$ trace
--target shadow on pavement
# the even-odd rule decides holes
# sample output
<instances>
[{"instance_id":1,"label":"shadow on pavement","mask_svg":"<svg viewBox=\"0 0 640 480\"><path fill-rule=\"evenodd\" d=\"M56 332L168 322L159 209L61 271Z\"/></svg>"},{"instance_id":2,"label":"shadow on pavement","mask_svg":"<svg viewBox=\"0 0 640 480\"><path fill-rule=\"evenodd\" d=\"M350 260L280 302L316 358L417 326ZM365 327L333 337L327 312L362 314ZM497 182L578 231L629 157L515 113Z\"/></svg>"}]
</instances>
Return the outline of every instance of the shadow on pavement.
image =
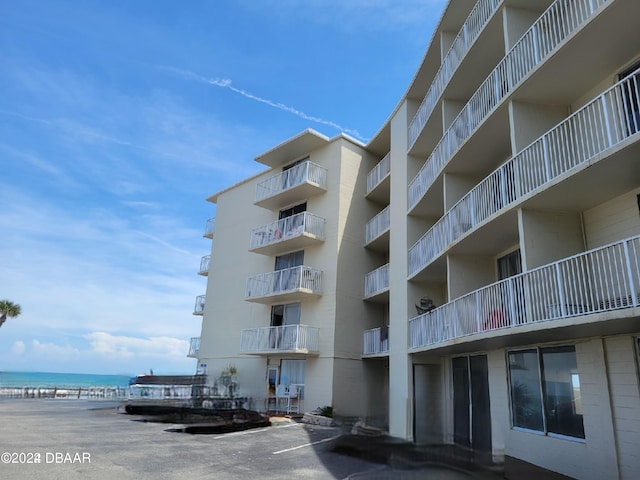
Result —
<instances>
[{"instance_id":1,"label":"shadow on pavement","mask_svg":"<svg viewBox=\"0 0 640 480\"><path fill-rule=\"evenodd\" d=\"M340 436L331 442L330 449L336 453L383 465L385 469L360 473L349 477L351 479L365 479L369 480L395 479L410 480L419 479L448 480L460 479L495 480L504 478L501 467L490 464L485 457L449 445L421 446L386 435L369 436L347 433Z\"/></svg>"}]
</instances>

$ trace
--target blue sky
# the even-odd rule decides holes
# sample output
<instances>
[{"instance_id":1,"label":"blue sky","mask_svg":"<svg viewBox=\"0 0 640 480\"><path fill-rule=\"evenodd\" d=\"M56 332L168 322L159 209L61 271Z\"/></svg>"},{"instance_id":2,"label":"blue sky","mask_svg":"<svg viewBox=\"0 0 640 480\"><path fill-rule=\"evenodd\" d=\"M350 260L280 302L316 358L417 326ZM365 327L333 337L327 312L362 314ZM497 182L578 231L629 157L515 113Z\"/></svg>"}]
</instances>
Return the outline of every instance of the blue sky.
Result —
<instances>
[{"instance_id":1,"label":"blue sky","mask_svg":"<svg viewBox=\"0 0 640 480\"><path fill-rule=\"evenodd\" d=\"M24 313L0 328L0 370L137 374L153 368L155 372L193 373L196 361L186 357L189 338L200 334L201 318L192 315L195 297L205 292L206 278L196 275L201 257L210 253L210 241L202 237L206 220L215 215L215 206L204 200L207 196L265 168L252 158L309 127L331 137L344 131L366 143L389 116L417 70L444 7L444 0L241 0L191 1L135 0L126 1L0 0L0 243L0 298L20 303Z\"/></svg>"}]
</instances>

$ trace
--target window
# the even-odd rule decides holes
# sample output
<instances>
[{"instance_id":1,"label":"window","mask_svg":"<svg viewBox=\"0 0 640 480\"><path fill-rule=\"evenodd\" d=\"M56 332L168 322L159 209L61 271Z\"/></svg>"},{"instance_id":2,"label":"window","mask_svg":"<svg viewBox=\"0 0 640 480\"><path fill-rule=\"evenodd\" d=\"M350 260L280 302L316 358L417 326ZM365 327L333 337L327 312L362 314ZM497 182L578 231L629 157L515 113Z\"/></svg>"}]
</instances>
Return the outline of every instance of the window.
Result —
<instances>
[{"instance_id":1,"label":"window","mask_svg":"<svg viewBox=\"0 0 640 480\"><path fill-rule=\"evenodd\" d=\"M283 167L283 190L287 189L300 184L303 182L307 170L302 164L305 162L309 161L309 157L304 158Z\"/></svg>"},{"instance_id":2,"label":"window","mask_svg":"<svg viewBox=\"0 0 640 480\"><path fill-rule=\"evenodd\" d=\"M498 270L498 280L503 280L512 276L522 273L521 256L520 248L502 257L498 258L497 262Z\"/></svg>"},{"instance_id":3,"label":"window","mask_svg":"<svg viewBox=\"0 0 640 480\"><path fill-rule=\"evenodd\" d=\"M306 209L307 205L306 202L299 204L286 209L281 210L279 213L279 219L283 219L306 211Z\"/></svg>"},{"instance_id":4,"label":"window","mask_svg":"<svg viewBox=\"0 0 640 480\"><path fill-rule=\"evenodd\" d=\"M283 172L288 170L304 162L309 160L310 157L308 156L293 162L283 167Z\"/></svg>"},{"instance_id":5,"label":"window","mask_svg":"<svg viewBox=\"0 0 640 480\"><path fill-rule=\"evenodd\" d=\"M640 63L636 64L624 71L619 76L620 80L627 80L622 86L622 90L624 98L624 106L626 114L627 130L629 135L636 133L640 130L640 73L637 73Z\"/></svg>"},{"instance_id":6,"label":"window","mask_svg":"<svg viewBox=\"0 0 640 480\"><path fill-rule=\"evenodd\" d=\"M275 270L277 271L303 265L304 259L304 250L298 251L276 257L275 266Z\"/></svg>"},{"instance_id":7,"label":"window","mask_svg":"<svg viewBox=\"0 0 640 480\"><path fill-rule=\"evenodd\" d=\"M497 276L499 281L511 279L500 284L499 293L495 301L495 305L491 305L491 309L487 318L485 319L484 328L489 329L505 327L510 325L514 326L524 322L525 304L525 291L522 276L517 277L522 271L521 253L519 248L497 259Z\"/></svg>"},{"instance_id":8,"label":"window","mask_svg":"<svg viewBox=\"0 0 640 480\"><path fill-rule=\"evenodd\" d=\"M279 305L273 305L271 311L271 326L294 325L299 325L300 321L301 303L291 303L293 304Z\"/></svg>"},{"instance_id":9,"label":"window","mask_svg":"<svg viewBox=\"0 0 640 480\"><path fill-rule=\"evenodd\" d=\"M306 211L307 207L306 202L284 209L279 212L279 220L276 235L280 238L303 233L305 217L301 214Z\"/></svg>"},{"instance_id":10,"label":"window","mask_svg":"<svg viewBox=\"0 0 640 480\"><path fill-rule=\"evenodd\" d=\"M545 433L585 439L584 432L580 383L574 346L563 346L508 352L508 359L512 422L513 426Z\"/></svg>"},{"instance_id":11,"label":"window","mask_svg":"<svg viewBox=\"0 0 640 480\"><path fill-rule=\"evenodd\" d=\"M288 387L290 385L294 385L298 386L300 398L304 398L304 388L305 378L306 360L302 359L282 359L280 367L280 383Z\"/></svg>"}]
</instances>

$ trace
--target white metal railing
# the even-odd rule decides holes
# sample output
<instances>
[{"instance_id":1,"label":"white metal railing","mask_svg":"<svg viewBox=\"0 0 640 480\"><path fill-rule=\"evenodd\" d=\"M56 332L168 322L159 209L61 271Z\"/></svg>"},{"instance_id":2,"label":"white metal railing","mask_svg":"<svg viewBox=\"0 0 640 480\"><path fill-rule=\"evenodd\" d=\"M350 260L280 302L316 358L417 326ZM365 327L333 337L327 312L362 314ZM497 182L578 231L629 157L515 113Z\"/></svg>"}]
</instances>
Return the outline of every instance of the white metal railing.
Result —
<instances>
[{"instance_id":1,"label":"white metal railing","mask_svg":"<svg viewBox=\"0 0 640 480\"><path fill-rule=\"evenodd\" d=\"M429 312L410 319L410 349L418 349L489 330L517 327L521 325L613 310L640 306L640 235L622 241L588 251L509 278L467 294Z\"/></svg>"},{"instance_id":2,"label":"white metal railing","mask_svg":"<svg viewBox=\"0 0 640 480\"><path fill-rule=\"evenodd\" d=\"M388 263L367 274L366 273L364 285L364 294L365 298L381 293L389 289L389 265Z\"/></svg>"},{"instance_id":3,"label":"white metal railing","mask_svg":"<svg viewBox=\"0 0 640 480\"><path fill-rule=\"evenodd\" d=\"M200 337L192 337L190 340L190 345L189 350L188 357L197 358L199 353L200 345Z\"/></svg>"},{"instance_id":4,"label":"white metal railing","mask_svg":"<svg viewBox=\"0 0 640 480\"><path fill-rule=\"evenodd\" d=\"M279 326L243 329L241 333L241 352L246 353L255 352L300 351L312 353L317 353L319 350L319 328L311 327L304 325L285 325Z\"/></svg>"},{"instance_id":5,"label":"white metal railing","mask_svg":"<svg viewBox=\"0 0 640 480\"><path fill-rule=\"evenodd\" d=\"M309 161L305 161L300 164L288 169L261 182L256 185L256 192L255 201L259 202L282 192L306 183L312 184L325 189L327 188L327 169Z\"/></svg>"},{"instance_id":6,"label":"white metal railing","mask_svg":"<svg viewBox=\"0 0 640 480\"><path fill-rule=\"evenodd\" d=\"M278 294L292 293L299 291L307 291L313 294L322 294L322 271L305 266L295 267L274 271L258 275L247 279L245 298L254 298Z\"/></svg>"},{"instance_id":7,"label":"white metal railing","mask_svg":"<svg viewBox=\"0 0 640 480\"><path fill-rule=\"evenodd\" d=\"M215 217L214 217L207 220L205 226L205 231L203 235L203 236L207 237L211 237L213 235L215 223Z\"/></svg>"},{"instance_id":8,"label":"white metal railing","mask_svg":"<svg viewBox=\"0 0 640 480\"><path fill-rule=\"evenodd\" d=\"M390 206L387 206L379 213L374 217L366 224L365 233L365 244L367 244L389 230L390 226Z\"/></svg>"},{"instance_id":9,"label":"white metal railing","mask_svg":"<svg viewBox=\"0 0 640 480\"><path fill-rule=\"evenodd\" d=\"M252 230L250 238L250 249L253 249L276 243L306 234L310 235L321 240L325 239L325 219L316 215L306 212L301 213L290 216L257 228Z\"/></svg>"},{"instance_id":10,"label":"white metal railing","mask_svg":"<svg viewBox=\"0 0 640 480\"><path fill-rule=\"evenodd\" d=\"M367 175L367 195L390 173L390 151Z\"/></svg>"},{"instance_id":11,"label":"white metal railing","mask_svg":"<svg viewBox=\"0 0 640 480\"><path fill-rule=\"evenodd\" d=\"M204 275L208 273L209 269L211 256L207 255L202 257L201 258L199 270L199 274Z\"/></svg>"},{"instance_id":12,"label":"white metal railing","mask_svg":"<svg viewBox=\"0 0 640 480\"><path fill-rule=\"evenodd\" d=\"M504 0L479 0L474 6L443 60L439 70L436 74L430 87L409 126L409 147L413 145L433 111L438 100L464 57L498 8Z\"/></svg>"},{"instance_id":13,"label":"white metal railing","mask_svg":"<svg viewBox=\"0 0 640 480\"><path fill-rule=\"evenodd\" d=\"M107 399L125 399L129 395L130 387L113 386L83 387L74 386L68 387L20 387L0 386L0 399L13 398L21 398L25 399L30 398L65 399L100 400Z\"/></svg>"},{"instance_id":14,"label":"white metal railing","mask_svg":"<svg viewBox=\"0 0 640 480\"><path fill-rule=\"evenodd\" d=\"M201 295L196 297L195 305L193 314L196 315L202 315L204 312L206 300L206 295Z\"/></svg>"},{"instance_id":15,"label":"white metal railing","mask_svg":"<svg viewBox=\"0 0 640 480\"><path fill-rule=\"evenodd\" d=\"M389 352L389 326L385 326L364 331L363 334L363 355L371 355L387 353Z\"/></svg>"},{"instance_id":16,"label":"white metal railing","mask_svg":"<svg viewBox=\"0 0 640 480\"><path fill-rule=\"evenodd\" d=\"M513 90L531 70L556 49L560 43L588 20L608 0L556 0L529 29L512 48L473 95L469 101L454 120L417 174L410 182L408 192L408 203L410 211L416 205L429 189L455 152L509 92Z\"/></svg>"},{"instance_id":17,"label":"white metal railing","mask_svg":"<svg viewBox=\"0 0 640 480\"><path fill-rule=\"evenodd\" d=\"M150 384L148 385L131 385L128 389L128 396L129 400L167 400L171 399L188 401L194 396L194 390L195 386L189 385L172 385ZM196 386L200 391L209 393L209 388L206 386Z\"/></svg>"},{"instance_id":18,"label":"white metal railing","mask_svg":"<svg viewBox=\"0 0 640 480\"><path fill-rule=\"evenodd\" d=\"M519 201L525 196L542 187L574 168L587 163L607 149L615 146L640 130L640 87L638 78L639 70L617 83L529 145L483 180L460 200L409 249L409 271L411 275L423 268L431 261L441 255L447 247L465 233L475 228L502 209Z\"/></svg>"}]
</instances>

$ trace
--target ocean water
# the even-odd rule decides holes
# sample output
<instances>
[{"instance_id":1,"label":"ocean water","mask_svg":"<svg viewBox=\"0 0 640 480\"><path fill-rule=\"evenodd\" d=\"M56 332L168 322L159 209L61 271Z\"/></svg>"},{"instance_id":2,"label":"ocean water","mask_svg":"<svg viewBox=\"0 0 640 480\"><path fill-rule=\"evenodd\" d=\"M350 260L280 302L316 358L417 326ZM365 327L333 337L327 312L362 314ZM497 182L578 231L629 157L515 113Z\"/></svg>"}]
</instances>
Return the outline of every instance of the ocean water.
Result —
<instances>
[{"instance_id":1,"label":"ocean water","mask_svg":"<svg viewBox=\"0 0 640 480\"><path fill-rule=\"evenodd\" d=\"M84 374L57 373L39 372L0 372L0 388L5 387L27 387L34 388L38 387L47 388L57 387L60 388L83 387L128 387L131 377L126 375L106 375Z\"/></svg>"}]
</instances>

